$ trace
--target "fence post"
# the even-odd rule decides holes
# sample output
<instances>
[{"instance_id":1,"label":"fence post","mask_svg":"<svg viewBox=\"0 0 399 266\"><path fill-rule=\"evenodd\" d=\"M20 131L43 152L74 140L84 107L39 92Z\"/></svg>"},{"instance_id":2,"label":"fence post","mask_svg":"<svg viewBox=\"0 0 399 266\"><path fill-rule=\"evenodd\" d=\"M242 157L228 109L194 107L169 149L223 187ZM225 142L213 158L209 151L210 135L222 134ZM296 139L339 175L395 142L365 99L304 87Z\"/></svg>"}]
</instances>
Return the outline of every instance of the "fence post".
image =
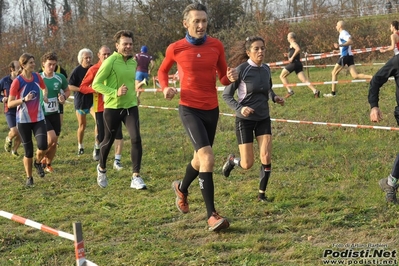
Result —
<instances>
[{"instance_id":1,"label":"fence post","mask_svg":"<svg viewBox=\"0 0 399 266\"><path fill-rule=\"evenodd\" d=\"M88 265L86 263L85 254L83 237L82 226L80 222L77 222L73 223L73 229L75 240L75 245L76 265L78 266L84 266Z\"/></svg>"}]
</instances>

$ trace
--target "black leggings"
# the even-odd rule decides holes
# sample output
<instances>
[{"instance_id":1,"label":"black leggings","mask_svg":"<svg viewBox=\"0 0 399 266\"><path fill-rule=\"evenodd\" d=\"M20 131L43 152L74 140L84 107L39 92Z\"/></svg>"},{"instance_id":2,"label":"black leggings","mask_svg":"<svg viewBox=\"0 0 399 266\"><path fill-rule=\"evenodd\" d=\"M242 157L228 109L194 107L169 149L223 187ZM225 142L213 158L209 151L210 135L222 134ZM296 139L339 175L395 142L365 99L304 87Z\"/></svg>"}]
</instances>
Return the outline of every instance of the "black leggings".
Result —
<instances>
[{"instance_id":1,"label":"black leggings","mask_svg":"<svg viewBox=\"0 0 399 266\"><path fill-rule=\"evenodd\" d=\"M391 173L392 176L396 178L399 178L399 155L398 153L394 163Z\"/></svg>"},{"instance_id":2,"label":"black leggings","mask_svg":"<svg viewBox=\"0 0 399 266\"><path fill-rule=\"evenodd\" d=\"M139 116L138 107L137 106L127 109L105 109L103 113L104 125L104 138L100 146L100 159L99 163L101 168L106 169L106 164L107 158L113 143L116 137L118 129L121 125L121 121L124 123L130 137L131 143L131 149L130 153L131 155L132 167L133 173L138 173L140 172L142 156L142 144L140 132Z\"/></svg>"},{"instance_id":3,"label":"black leggings","mask_svg":"<svg viewBox=\"0 0 399 266\"><path fill-rule=\"evenodd\" d=\"M34 151L33 148L32 135L32 131L37 143L38 149L43 151L48 149L48 145L47 140L47 129L46 125L45 120L32 123L18 123L17 126L21 139L24 148L25 154L24 154L26 158L33 158Z\"/></svg>"},{"instance_id":4,"label":"black leggings","mask_svg":"<svg viewBox=\"0 0 399 266\"><path fill-rule=\"evenodd\" d=\"M96 138L99 144L100 143L103 141L104 137L104 125L103 112L96 112L95 115L96 122L97 128L97 134ZM123 138L122 131L122 124L120 123L118 130L116 134L115 139L120 140Z\"/></svg>"}]
</instances>

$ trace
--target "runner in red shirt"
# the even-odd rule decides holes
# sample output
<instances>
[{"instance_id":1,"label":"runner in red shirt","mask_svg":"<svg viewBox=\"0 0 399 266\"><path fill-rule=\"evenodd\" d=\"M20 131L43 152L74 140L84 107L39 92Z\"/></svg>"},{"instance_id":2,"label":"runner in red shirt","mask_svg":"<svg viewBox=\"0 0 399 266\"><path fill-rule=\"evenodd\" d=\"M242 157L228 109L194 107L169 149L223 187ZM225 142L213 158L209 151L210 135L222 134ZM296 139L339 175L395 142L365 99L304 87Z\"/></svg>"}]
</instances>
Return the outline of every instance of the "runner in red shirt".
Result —
<instances>
[{"instance_id":1,"label":"runner in red shirt","mask_svg":"<svg viewBox=\"0 0 399 266\"><path fill-rule=\"evenodd\" d=\"M103 95L93 90L92 85L94 78L100 67L103 61L111 54L111 50L108 46L102 45L97 54L99 60L94 66L90 67L81 83L79 88L79 92L86 94L93 93L93 110L95 113L96 126L95 131L95 141L93 153L93 158L95 161L99 161L100 153L100 144L104 138L104 123L103 118L104 106ZM113 168L119 171L123 169L121 162L123 143L122 127L120 126L117 131L115 141L115 158Z\"/></svg>"},{"instance_id":2,"label":"runner in red shirt","mask_svg":"<svg viewBox=\"0 0 399 266\"><path fill-rule=\"evenodd\" d=\"M194 3L187 6L183 13L183 24L187 31L186 37L172 44L167 48L165 58L158 71L158 77L166 99L171 100L177 92L176 88L168 86L168 73L174 63L177 63L181 86L181 95L179 105L179 114L187 133L190 137L195 150L193 159L187 166L185 175L182 181L173 181L172 186L176 195L176 207L183 213L189 213L189 208L187 200L189 186L198 175L201 191L206 205L209 231L218 231L229 227L229 221L217 213L214 204L214 190L213 175L214 157L212 147L215 136L219 113L216 83L217 75L223 85L227 85L236 80L238 76L236 69L228 68L225 60L224 47L220 41L206 35L208 20L206 7L198 3Z\"/></svg>"}]
</instances>

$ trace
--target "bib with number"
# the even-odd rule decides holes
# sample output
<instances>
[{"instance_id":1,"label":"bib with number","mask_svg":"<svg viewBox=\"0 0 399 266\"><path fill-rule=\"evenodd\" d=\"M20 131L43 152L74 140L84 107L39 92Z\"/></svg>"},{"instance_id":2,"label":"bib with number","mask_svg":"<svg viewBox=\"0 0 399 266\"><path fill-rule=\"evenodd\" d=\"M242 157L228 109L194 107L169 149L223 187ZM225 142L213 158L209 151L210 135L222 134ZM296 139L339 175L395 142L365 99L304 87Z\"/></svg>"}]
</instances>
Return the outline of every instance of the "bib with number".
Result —
<instances>
[{"instance_id":1,"label":"bib with number","mask_svg":"<svg viewBox=\"0 0 399 266\"><path fill-rule=\"evenodd\" d=\"M49 98L47 103L44 103L45 111L46 114L53 113L58 113L59 109L59 107L58 98L56 97L52 98Z\"/></svg>"}]
</instances>

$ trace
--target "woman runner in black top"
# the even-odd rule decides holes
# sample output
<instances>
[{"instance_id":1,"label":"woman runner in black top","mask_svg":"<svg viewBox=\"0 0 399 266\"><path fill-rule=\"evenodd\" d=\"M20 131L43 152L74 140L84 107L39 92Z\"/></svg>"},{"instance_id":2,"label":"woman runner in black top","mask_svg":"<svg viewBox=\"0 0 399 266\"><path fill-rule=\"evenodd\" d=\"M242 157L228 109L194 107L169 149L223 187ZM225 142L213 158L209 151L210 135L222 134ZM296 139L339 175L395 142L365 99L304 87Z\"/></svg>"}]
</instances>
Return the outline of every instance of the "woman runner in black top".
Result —
<instances>
[{"instance_id":1,"label":"woman runner in black top","mask_svg":"<svg viewBox=\"0 0 399 266\"><path fill-rule=\"evenodd\" d=\"M271 123L268 103L269 99L278 104L284 105L284 98L277 96L272 89L272 82L270 68L263 61L265 54L265 44L263 38L255 36L247 38L244 45L243 54L243 59L247 60L238 66L237 70L239 74L238 80L224 88L223 99L232 109L236 111L236 133L240 154L240 158L230 154L226 162L223 167L223 173L227 178L236 165L244 169L250 169L254 163L254 149L253 144L255 136L259 146L261 163L258 201L266 201L265 192L271 172L271 156L272 146ZM237 90L237 100L233 96Z\"/></svg>"},{"instance_id":2,"label":"woman runner in black top","mask_svg":"<svg viewBox=\"0 0 399 266\"><path fill-rule=\"evenodd\" d=\"M295 71L299 79L304 83L308 83L310 82L305 75L303 71L303 65L300 60L300 52L301 50L299 46L296 42L296 37L295 33L291 32L287 34L287 39L290 44L289 53L284 54L290 62L282 71L280 75L280 78L283 84L289 84L287 77L291 72ZM317 90L313 85L309 84L308 86L312 91L315 98L319 98L321 92ZM288 91L288 92L285 98L292 96L294 92L289 86L285 85Z\"/></svg>"}]
</instances>

